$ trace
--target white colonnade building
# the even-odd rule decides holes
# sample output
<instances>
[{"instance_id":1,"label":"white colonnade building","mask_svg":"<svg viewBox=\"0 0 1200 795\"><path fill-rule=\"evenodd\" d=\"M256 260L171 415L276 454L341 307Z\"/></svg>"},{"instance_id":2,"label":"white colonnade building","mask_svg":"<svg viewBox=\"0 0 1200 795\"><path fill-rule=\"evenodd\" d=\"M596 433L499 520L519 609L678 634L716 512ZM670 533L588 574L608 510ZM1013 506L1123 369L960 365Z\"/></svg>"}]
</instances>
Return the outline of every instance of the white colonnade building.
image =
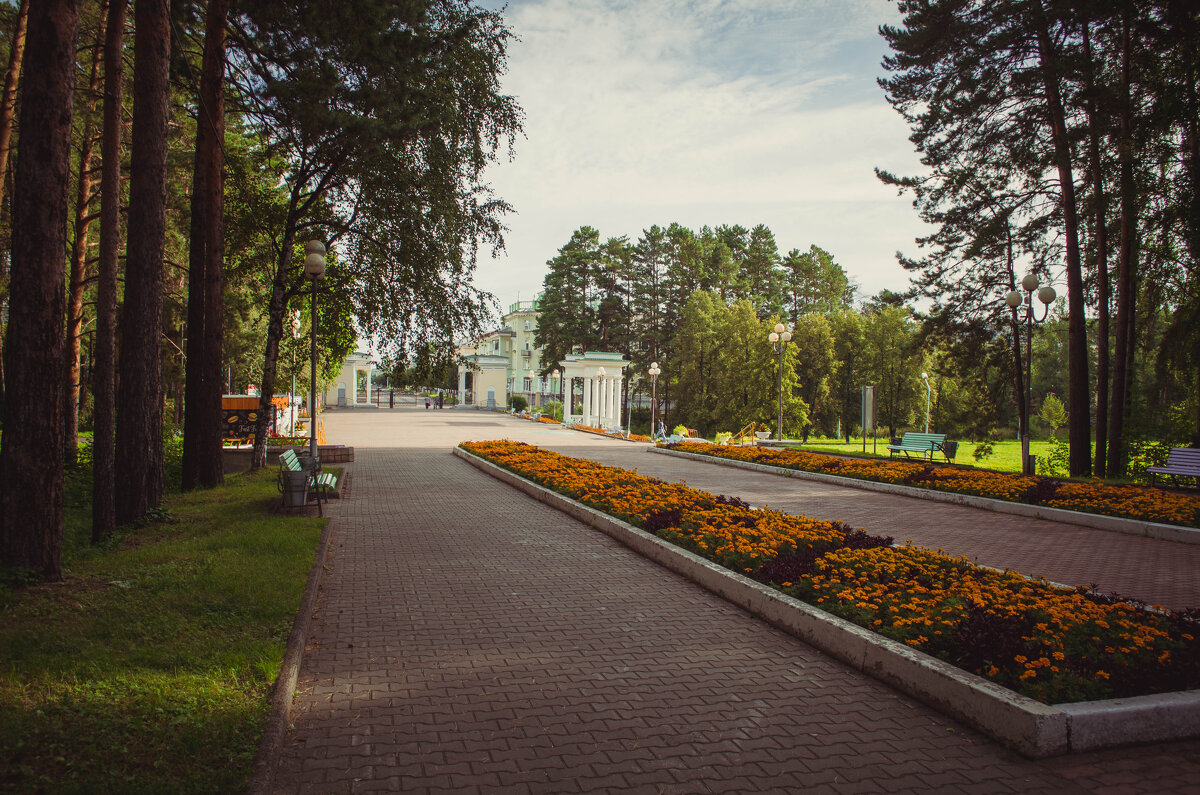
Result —
<instances>
[{"instance_id":1,"label":"white colonnade building","mask_svg":"<svg viewBox=\"0 0 1200 795\"><path fill-rule=\"evenodd\" d=\"M610 430L616 430L622 427L622 402L624 370L629 364L620 353L589 352L581 354L569 354L559 363L564 384L569 385L566 395L567 404L564 414L564 421L568 424L578 424ZM577 406L575 398L577 380L581 385L581 393Z\"/></svg>"}]
</instances>

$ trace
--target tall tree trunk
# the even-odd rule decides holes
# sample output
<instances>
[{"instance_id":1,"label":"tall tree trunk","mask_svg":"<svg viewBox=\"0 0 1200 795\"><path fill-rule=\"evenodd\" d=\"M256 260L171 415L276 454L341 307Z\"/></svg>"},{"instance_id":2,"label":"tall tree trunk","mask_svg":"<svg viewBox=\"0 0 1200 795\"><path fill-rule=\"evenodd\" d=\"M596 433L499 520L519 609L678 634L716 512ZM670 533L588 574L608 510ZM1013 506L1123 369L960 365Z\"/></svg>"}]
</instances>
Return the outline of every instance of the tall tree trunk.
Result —
<instances>
[{"instance_id":1,"label":"tall tree trunk","mask_svg":"<svg viewBox=\"0 0 1200 795\"><path fill-rule=\"evenodd\" d=\"M1060 184L1060 195L1065 237L1068 319L1068 346L1069 474L1074 477L1091 475L1090 391L1084 294L1078 231L1078 216L1070 144L1067 132L1056 53L1049 32L1041 2L1034 3L1036 35L1048 118L1051 126L1055 161Z\"/></svg>"},{"instance_id":2,"label":"tall tree trunk","mask_svg":"<svg viewBox=\"0 0 1200 795\"><path fill-rule=\"evenodd\" d=\"M205 46L200 85L193 183L191 234L189 257L187 360L185 394L183 489L217 486L223 482L223 460L221 452L221 382L223 301L223 183L225 31L229 0L210 0L207 11Z\"/></svg>"},{"instance_id":3,"label":"tall tree trunk","mask_svg":"<svg viewBox=\"0 0 1200 795\"><path fill-rule=\"evenodd\" d=\"M0 97L0 206L4 196L8 181L8 162L13 118L26 36L26 31L29 7L29 0L20 0L10 51L10 57L2 97ZM2 407L4 390L3 357L3 335L0 335L0 407ZM0 276L6 276L7 267L0 267ZM5 302L4 298L0 298L0 312L2 312Z\"/></svg>"},{"instance_id":4,"label":"tall tree trunk","mask_svg":"<svg viewBox=\"0 0 1200 795\"><path fill-rule=\"evenodd\" d=\"M126 0L111 0L107 15L104 51L104 108L103 115L100 232L94 370L94 408L92 542L97 543L112 535L116 528L114 494L115 337L117 276L120 245L120 202L122 114L123 40Z\"/></svg>"},{"instance_id":5,"label":"tall tree trunk","mask_svg":"<svg viewBox=\"0 0 1200 795\"><path fill-rule=\"evenodd\" d=\"M268 308L268 328L263 370L260 387L260 406L255 426L255 433L251 464L252 470L266 466L266 452L267 432L274 407L272 402L274 395L280 343L283 332L283 317L288 298L286 283L294 242L296 197L293 193L292 206L289 211L272 287ZM309 407L310 422L316 427L317 414L315 405Z\"/></svg>"},{"instance_id":6,"label":"tall tree trunk","mask_svg":"<svg viewBox=\"0 0 1200 795\"><path fill-rule=\"evenodd\" d=\"M122 473L116 489L116 518L119 525L136 520L160 504L164 492L161 363L163 257L164 251L168 114L169 0L135 0L135 56L131 150L137 153L131 168L124 311L121 320L121 371L116 414L116 469Z\"/></svg>"},{"instance_id":7,"label":"tall tree trunk","mask_svg":"<svg viewBox=\"0 0 1200 795\"><path fill-rule=\"evenodd\" d=\"M3 95L0 99L0 175L6 174L11 140L12 124L26 40L26 30L29 11L29 0L20 0L17 17L10 50L10 56L4 84ZM0 178L0 201L4 194L4 183Z\"/></svg>"},{"instance_id":8,"label":"tall tree trunk","mask_svg":"<svg viewBox=\"0 0 1200 795\"><path fill-rule=\"evenodd\" d=\"M83 303L90 234L93 217L90 211L96 181L92 169L95 140L94 117L100 85L100 70L103 54L104 29L107 2L101 2L97 43L93 50L89 83L86 116L80 142L76 188L73 213L66 323L67 327L66 339L68 348L65 362L68 390L65 407L66 423L64 453L68 462L74 463L77 459L79 410L81 389L80 364L82 347Z\"/></svg>"},{"instance_id":9,"label":"tall tree trunk","mask_svg":"<svg viewBox=\"0 0 1200 795\"><path fill-rule=\"evenodd\" d=\"M1120 202L1120 238L1117 272L1117 305L1112 404L1109 426L1109 445L1108 476L1124 474L1126 462L1126 441L1124 437L1124 421L1128 411L1135 307L1134 276L1137 263L1137 218L1136 187L1133 171L1133 111L1131 90L1130 23L1127 9L1122 25L1121 107L1119 121L1119 138L1117 142Z\"/></svg>"},{"instance_id":10,"label":"tall tree trunk","mask_svg":"<svg viewBox=\"0 0 1200 795\"><path fill-rule=\"evenodd\" d=\"M1097 355L1096 412L1096 434L1094 472L1101 474L1107 472L1107 424L1109 413L1109 376L1110 362L1109 351L1110 289L1108 269L1107 202L1100 156L1101 116L1097 108L1095 77L1095 64L1090 38L1090 21L1085 21L1082 28L1087 90L1088 158L1093 194L1093 238L1095 253L1093 272L1097 290L1096 347Z\"/></svg>"},{"instance_id":11,"label":"tall tree trunk","mask_svg":"<svg viewBox=\"0 0 1200 795\"><path fill-rule=\"evenodd\" d=\"M28 35L30 57L26 65L20 123L23 133L21 150L17 160L13 199L13 235L8 336L7 399L4 405L4 437L0 455L0 564L28 569L47 579L61 578L60 560L64 525L63 418L66 385L61 364L64 351L64 274L76 36L80 0L40 0L29 10Z\"/></svg>"}]
</instances>

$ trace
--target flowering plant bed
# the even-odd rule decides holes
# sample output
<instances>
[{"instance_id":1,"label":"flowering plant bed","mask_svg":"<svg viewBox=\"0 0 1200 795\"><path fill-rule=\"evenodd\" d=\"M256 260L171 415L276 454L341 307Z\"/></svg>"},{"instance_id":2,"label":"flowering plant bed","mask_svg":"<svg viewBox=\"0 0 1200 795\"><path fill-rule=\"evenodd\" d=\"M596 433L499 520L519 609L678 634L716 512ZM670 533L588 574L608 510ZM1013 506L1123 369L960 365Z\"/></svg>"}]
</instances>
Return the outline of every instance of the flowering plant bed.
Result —
<instances>
[{"instance_id":1,"label":"flowering plant bed","mask_svg":"<svg viewBox=\"0 0 1200 795\"><path fill-rule=\"evenodd\" d=\"M519 442L464 442L461 448L577 501L625 521L713 561L887 637L895 639L1046 704L1113 698L1192 689L1200 685L1200 644L1194 615L1173 613L1077 588L1067 590L1016 574L982 568L964 559L914 547L891 547L891 539L871 536L840 523L752 508L737 498L718 496L629 471L569 457Z\"/></svg>"},{"instance_id":2,"label":"flowering plant bed","mask_svg":"<svg viewBox=\"0 0 1200 795\"><path fill-rule=\"evenodd\" d=\"M742 448L692 443L686 446L670 445L666 447L695 454L869 481L894 484L1088 513L1200 528L1200 497L1144 486L1106 484L1098 481L1080 482L910 461L848 458L800 450L760 448Z\"/></svg>"}]
</instances>

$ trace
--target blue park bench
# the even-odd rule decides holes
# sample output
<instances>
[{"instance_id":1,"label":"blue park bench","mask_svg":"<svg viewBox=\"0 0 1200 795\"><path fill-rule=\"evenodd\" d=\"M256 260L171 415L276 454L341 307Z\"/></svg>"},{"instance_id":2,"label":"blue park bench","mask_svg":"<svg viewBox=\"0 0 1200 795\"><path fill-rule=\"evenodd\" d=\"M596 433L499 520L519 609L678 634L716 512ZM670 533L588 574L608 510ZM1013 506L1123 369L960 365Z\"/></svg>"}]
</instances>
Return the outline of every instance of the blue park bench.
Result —
<instances>
[{"instance_id":1,"label":"blue park bench","mask_svg":"<svg viewBox=\"0 0 1200 795\"><path fill-rule=\"evenodd\" d=\"M1147 467L1146 471L1150 474L1152 484L1158 474L1169 475L1174 483L1178 484L1177 478L1181 476L1194 478L1197 484L1200 484L1200 448L1171 448L1167 463L1162 466Z\"/></svg>"},{"instance_id":2,"label":"blue park bench","mask_svg":"<svg viewBox=\"0 0 1200 795\"><path fill-rule=\"evenodd\" d=\"M924 458L932 459L934 453L940 453L948 462L953 460L956 452L957 442L947 442L945 434L910 432L902 435L899 440L893 439L892 443L888 445L889 455L894 457L897 452L903 452L907 458L914 453L920 454Z\"/></svg>"},{"instance_id":3,"label":"blue park bench","mask_svg":"<svg viewBox=\"0 0 1200 795\"><path fill-rule=\"evenodd\" d=\"M323 515L322 503L328 500L328 495L331 490L336 490L337 484L337 477L331 473L321 471L319 462L317 463L314 471L308 473L306 484L307 490L312 492L317 498L319 515ZM279 460L280 464L279 484L280 492L285 490L284 471L301 472L305 471L302 463L294 450L289 449L280 454Z\"/></svg>"}]
</instances>

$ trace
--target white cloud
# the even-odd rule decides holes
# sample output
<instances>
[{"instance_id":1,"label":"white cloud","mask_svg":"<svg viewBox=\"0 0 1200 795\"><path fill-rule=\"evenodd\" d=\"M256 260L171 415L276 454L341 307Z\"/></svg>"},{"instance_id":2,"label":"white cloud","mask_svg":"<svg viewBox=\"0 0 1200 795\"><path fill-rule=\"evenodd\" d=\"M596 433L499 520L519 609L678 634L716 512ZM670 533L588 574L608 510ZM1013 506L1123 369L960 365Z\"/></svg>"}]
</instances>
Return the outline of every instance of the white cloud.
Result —
<instances>
[{"instance_id":1,"label":"white cloud","mask_svg":"<svg viewBox=\"0 0 1200 795\"><path fill-rule=\"evenodd\" d=\"M748 0L696 2L599 0L530 0L511 4L506 17L521 41L512 46L505 90L515 95L527 111L526 139L518 143L516 161L495 167L488 175L499 195L514 204L517 214L509 218L508 255L481 263L476 283L497 295L503 307L519 296L528 299L539 290L546 263L579 225L595 226L603 236L637 235L652 224L768 224L782 250L822 245L870 292L904 287L907 278L893 258L897 248L914 253L913 237L923 232L909 202L874 178L875 165L906 174L919 168L903 124L874 83L885 47L875 28L896 19L894 8L879 0L857 2Z\"/></svg>"}]
</instances>

